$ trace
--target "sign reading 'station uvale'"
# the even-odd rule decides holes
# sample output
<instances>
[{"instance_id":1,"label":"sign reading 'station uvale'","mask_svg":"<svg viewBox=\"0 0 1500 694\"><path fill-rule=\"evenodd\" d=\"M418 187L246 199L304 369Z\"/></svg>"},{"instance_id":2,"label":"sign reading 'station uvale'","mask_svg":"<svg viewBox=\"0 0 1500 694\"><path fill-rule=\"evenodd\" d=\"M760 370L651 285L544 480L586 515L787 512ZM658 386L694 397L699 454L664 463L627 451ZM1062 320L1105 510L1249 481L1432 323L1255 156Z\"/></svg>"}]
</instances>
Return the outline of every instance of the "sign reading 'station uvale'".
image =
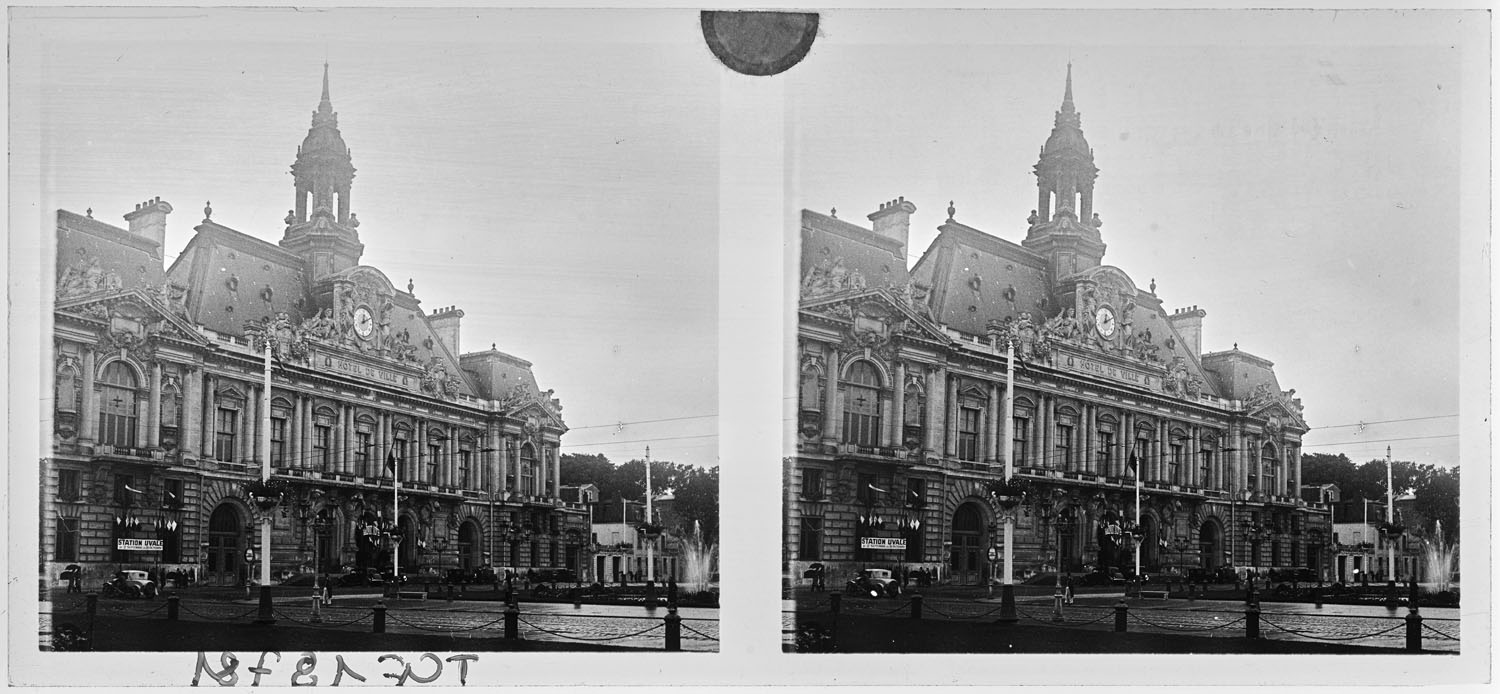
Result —
<instances>
[{"instance_id":1,"label":"sign reading 'station uvale'","mask_svg":"<svg viewBox=\"0 0 1500 694\"><path fill-rule=\"evenodd\" d=\"M117 538L117 550L124 551L146 551L159 552L164 550L164 540L155 539Z\"/></svg>"},{"instance_id":2,"label":"sign reading 'station uvale'","mask_svg":"<svg viewBox=\"0 0 1500 694\"><path fill-rule=\"evenodd\" d=\"M906 546L906 540L902 538L870 537L864 537L860 539L861 549L880 550L905 550Z\"/></svg>"}]
</instances>

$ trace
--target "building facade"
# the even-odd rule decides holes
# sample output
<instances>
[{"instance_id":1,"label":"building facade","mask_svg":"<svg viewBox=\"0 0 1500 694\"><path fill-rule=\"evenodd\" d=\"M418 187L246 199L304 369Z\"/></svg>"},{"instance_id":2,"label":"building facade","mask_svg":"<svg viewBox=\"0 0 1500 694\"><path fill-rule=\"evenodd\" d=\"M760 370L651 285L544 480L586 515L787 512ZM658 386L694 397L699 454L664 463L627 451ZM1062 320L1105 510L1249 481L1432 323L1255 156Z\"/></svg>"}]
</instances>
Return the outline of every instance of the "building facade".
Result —
<instances>
[{"instance_id":1,"label":"building facade","mask_svg":"<svg viewBox=\"0 0 1500 694\"><path fill-rule=\"evenodd\" d=\"M153 198L125 215L126 229L68 211L58 211L51 456L43 460L40 527L43 577L54 578L68 563L81 565L89 582L120 568L152 569L177 579L232 585L256 576L247 566L269 551L274 573L391 567L397 557L403 573L484 566L583 569L589 534L586 508L559 495L558 446L566 427L557 398L537 386L528 361L491 348L464 353L460 342L461 308L424 309L410 280L400 288L378 269L361 264L360 221L350 207L355 169L333 110L325 65L322 96L292 167L294 202L275 244L214 221L210 205L178 259L164 268L163 243L171 204ZM267 455L284 501L268 511L258 508L245 486L258 480ZM268 408L263 388L264 336L276 347ZM271 547L262 547L258 527L267 513L273 521ZM399 516L392 494L399 474Z\"/></svg>"},{"instance_id":2,"label":"building facade","mask_svg":"<svg viewBox=\"0 0 1500 694\"><path fill-rule=\"evenodd\" d=\"M1278 383L1270 361L1237 348L1206 354L1200 349L1204 311L1194 306L1170 310L1151 285L1142 287L1122 269L1104 264L1105 236L1093 203L1097 170L1074 104L1070 66L1063 101L1036 165L1037 201L1019 244L961 223L951 202L937 238L910 269L906 262L912 203L898 197L869 214L870 228L808 210L801 215L801 280L795 362L798 372L795 454L786 459L785 573L797 578L815 561L838 576L866 566L925 571L948 583L983 583L998 569L1004 523L1014 522L1015 574L1117 567L1132 572L1132 542L1139 544L1144 572L1184 573L1190 569L1323 567L1330 557L1327 507L1300 499L1300 441L1307 428L1300 401ZM1002 484L1007 461L1014 471L1015 485ZM1139 526L1135 527L1137 478L1141 484Z\"/></svg>"}]
</instances>

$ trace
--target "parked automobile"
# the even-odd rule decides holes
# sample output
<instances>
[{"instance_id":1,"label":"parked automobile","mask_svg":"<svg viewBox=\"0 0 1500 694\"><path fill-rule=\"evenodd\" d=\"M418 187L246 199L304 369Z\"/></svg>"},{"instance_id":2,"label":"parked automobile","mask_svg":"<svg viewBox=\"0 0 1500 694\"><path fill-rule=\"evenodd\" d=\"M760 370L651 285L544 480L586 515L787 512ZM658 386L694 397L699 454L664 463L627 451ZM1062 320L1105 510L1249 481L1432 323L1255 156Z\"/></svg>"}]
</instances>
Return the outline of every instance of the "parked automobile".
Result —
<instances>
[{"instance_id":1,"label":"parked automobile","mask_svg":"<svg viewBox=\"0 0 1500 694\"><path fill-rule=\"evenodd\" d=\"M151 599L157 595L157 587L154 581L150 580L146 571L136 570L122 570L115 573L114 577L103 585L101 592L106 597L141 598Z\"/></svg>"},{"instance_id":2,"label":"parked automobile","mask_svg":"<svg viewBox=\"0 0 1500 694\"><path fill-rule=\"evenodd\" d=\"M545 583L570 583L578 581L577 576L573 570L565 568L555 568L551 569L540 569L536 571L535 581Z\"/></svg>"},{"instance_id":3,"label":"parked automobile","mask_svg":"<svg viewBox=\"0 0 1500 694\"><path fill-rule=\"evenodd\" d=\"M1100 571L1098 570L1085 574L1078 579L1078 585L1087 586L1122 585L1126 583L1126 579L1119 569L1111 568L1106 571Z\"/></svg>"},{"instance_id":4,"label":"parked automobile","mask_svg":"<svg viewBox=\"0 0 1500 694\"><path fill-rule=\"evenodd\" d=\"M857 576L846 583L845 592L856 595L863 595L874 598L884 596L895 598L900 597L902 590L899 582L892 578L891 571L886 569L863 569Z\"/></svg>"}]
</instances>

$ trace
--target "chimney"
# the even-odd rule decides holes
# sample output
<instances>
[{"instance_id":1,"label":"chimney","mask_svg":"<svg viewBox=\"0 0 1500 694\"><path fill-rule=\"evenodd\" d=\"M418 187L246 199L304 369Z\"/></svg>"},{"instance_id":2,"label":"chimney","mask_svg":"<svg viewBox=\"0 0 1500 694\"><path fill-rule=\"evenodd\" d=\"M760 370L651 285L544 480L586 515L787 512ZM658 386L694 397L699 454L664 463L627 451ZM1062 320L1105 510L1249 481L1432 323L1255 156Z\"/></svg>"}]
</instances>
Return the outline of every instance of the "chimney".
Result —
<instances>
[{"instance_id":1,"label":"chimney","mask_svg":"<svg viewBox=\"0 0 1500 694\"><path fill-rule=\"evenodd\" d=\"M868 219L873 223L873 230L878 235L898 241L901 246L897 256L904 262L909 233L910 215L916 211L915 205L900 198L881 204L877 211L868 215Z\"/></svg>"},{"instance_id":2,"label":"chimney","mask_svg":"<svg viewBox=\"0 0 1500 694\"><path fill-rule=\"evenodd\" d=\"M124 215L124 219L129 223L129 230L132 235L141 237L154 241L157 245L156 257L161 257L165 241L165 234L166 216L174 210L169 203L161 201L159 196L138 204L133 211Z\"/></svg>"},{"instance_id":3,"label":"chimney","mask_svg":"<svg viewBox=\"0 0 1500 694\"><path fill-rule=\"evenodd\" d=\"M460 355L460 320L464 315L463 311L452 306L435 309L429 318L429 324L438 338L454 356Z\"/></svg>"},{"instance_id":4,"label":"chimney","mask_svg":"<svg viewBox=\"0 0 1500 694\"><path fill-rule=\"evenodd\" d=\"M1183 339L1184 345L1195 356L1201 356L1202 321L1207 312L1195 306L1176 310L1169 318L1171 325Z\"/></svg>"}]
</instances>

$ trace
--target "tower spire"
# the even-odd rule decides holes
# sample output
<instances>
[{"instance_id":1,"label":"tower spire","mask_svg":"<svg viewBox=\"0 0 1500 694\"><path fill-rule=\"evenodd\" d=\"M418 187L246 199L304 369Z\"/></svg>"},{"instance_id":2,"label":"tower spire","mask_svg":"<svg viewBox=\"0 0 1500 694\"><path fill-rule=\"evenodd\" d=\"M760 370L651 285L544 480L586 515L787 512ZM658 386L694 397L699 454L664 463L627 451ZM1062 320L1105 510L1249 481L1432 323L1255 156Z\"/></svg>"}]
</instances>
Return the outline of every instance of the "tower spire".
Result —
<instances>
[{"instance_id":1,"label":"tower spire","mask_svg":"<svg viewBox=\"0 0 1500 694\"><path fill-rule=\"evenodd\" d=\"M319 113L327 114L332 112L329 84L329 64L325 59L321 98L318 108Z\"/></svg>"},{"instance_id":2,"label":"tower spire","mask_svg":"<svg viewBox=\"0 0 1500 694\"><path fill-rule=\"evenodd\" d=\"M1067 71L1065 91L1062 106L1062 111L1069 113L1075 112L1073 97L1071 70L1071 60L1067 65ZM326 75L325 77L325 99L326 97Z\"/></svg>"}]
</instances>

